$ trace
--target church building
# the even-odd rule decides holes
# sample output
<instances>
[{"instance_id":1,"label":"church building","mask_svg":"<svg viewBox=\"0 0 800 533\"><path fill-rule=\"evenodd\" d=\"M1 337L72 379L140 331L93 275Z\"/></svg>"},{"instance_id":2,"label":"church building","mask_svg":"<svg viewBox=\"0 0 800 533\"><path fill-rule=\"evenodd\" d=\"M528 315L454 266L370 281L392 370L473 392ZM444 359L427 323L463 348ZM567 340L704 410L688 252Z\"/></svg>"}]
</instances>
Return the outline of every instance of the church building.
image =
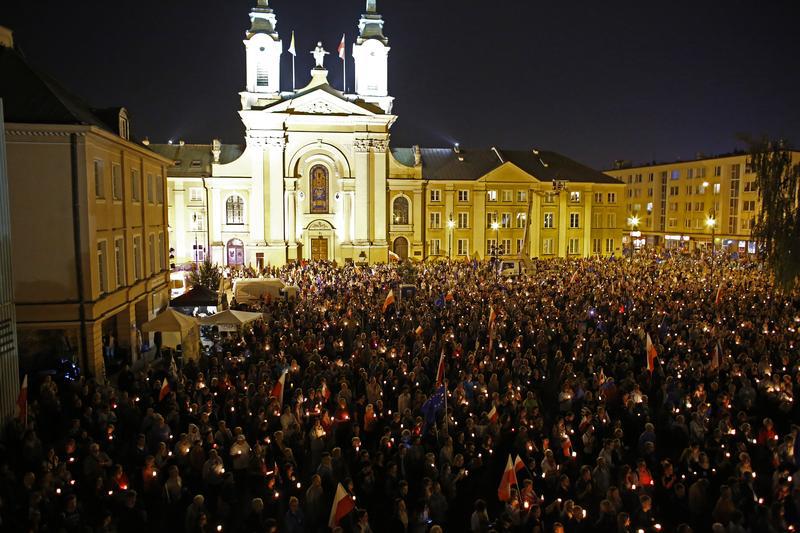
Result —
<instances>
[{"instance_id":1,"label":"church building","mask_svg":"<svg viewBox=\"0 0 800 533\"><path fill-rule=\"evenodd\" d=\"M414 259L502 256L580 256L621 254L624 183L555 153L534 149L526 150L396 147L390 144L390 130L396 120L388 85L389 42L375 0L368 0L351 53L355 67L355 94L345 94L329 85L325 63L327 53L319 42L313 53L316 63L307 86L287 92L280 76L284 44L277 30L277 16L266 0L257 0L244 38L246 73L239 114L246 130L244 145L171 143L148 146L175 163L168 173L170 245L176 263L209 259L216 264L262 266L303 259L386 263L392 256Z\"/></svg>"}]
</instances>

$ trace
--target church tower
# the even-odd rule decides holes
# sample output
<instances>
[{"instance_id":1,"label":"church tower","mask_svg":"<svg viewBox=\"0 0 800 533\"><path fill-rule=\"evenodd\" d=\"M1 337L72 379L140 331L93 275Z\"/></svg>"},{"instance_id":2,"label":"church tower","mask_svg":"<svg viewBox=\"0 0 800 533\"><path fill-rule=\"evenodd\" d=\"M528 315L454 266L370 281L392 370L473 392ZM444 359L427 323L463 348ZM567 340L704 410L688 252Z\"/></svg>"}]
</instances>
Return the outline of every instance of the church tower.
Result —
<instances>
[{"instance_id":1,"label":"church tower","mask_svg":"<svg viewBox=\"0 0 800 533\"><path fill-rule=\"evenodd\" d=\"M384 22L381 15L377 13L376 0L367 0L366 9L359 22L359 35L353 47L353 55L355 63L355 79L356 93L361 99L375 104L382 108L385 113L390 114L394 98L388 95L388 55L389 51L388 40L383 33Z\"/></svg>"},{"instance_id":2,"label":"church tower","mask_svg":"<svg viewBox=\"0 0 800 533\"><path fill-rule=\"evenodd\" d=\"M267 0L257 0L257 5L250 10L251 27L246 33L246 39L243 41L246 49L246 90L240 93L242 102L242 108L246 110L255 107L261 107L280 98L280 57L282 53L282 43L276 29L277 19Z\"/></svg>"}]
</instances>

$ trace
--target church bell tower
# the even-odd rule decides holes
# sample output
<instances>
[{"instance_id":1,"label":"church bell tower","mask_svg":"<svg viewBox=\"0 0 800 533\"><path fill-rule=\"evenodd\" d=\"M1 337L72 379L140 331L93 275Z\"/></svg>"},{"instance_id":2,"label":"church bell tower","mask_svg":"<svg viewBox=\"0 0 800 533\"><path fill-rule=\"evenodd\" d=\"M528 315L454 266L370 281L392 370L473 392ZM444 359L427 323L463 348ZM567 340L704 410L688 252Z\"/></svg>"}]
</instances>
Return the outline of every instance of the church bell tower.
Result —
<instances>
[{"instance_id":1,"label":"church bell tower","mask_svg":"<svg viewBox=\"0 0 800 533\"><path fill-rule=\"evenodd\" d=\"M356 94L363 100L378 105L387 114L391 113L394 98L388 95L388 55L390 48L388 44L388 38L384 36L383 31L384 22L381 15L377 13L376 0L366 0L366 10L359 22L359 35L353 47L353 55L355 63L355 74Z\"/></svg>"},{"instance_id":2,"label":"church bell tower","mask_svg":"<svg viewBox=\"0 0 800 533\"><path fill-rule=\"evenodd\" d=\"M280 57L282 53L282 43L276 30L277 20L276 16L268 4L268 0L257 0L257 5L250 10L251 27L246 33L244 43L246 50L246 90L241 92L242 106L245 110L263 106L280 98Z\"/></svg>"}]
</instances>

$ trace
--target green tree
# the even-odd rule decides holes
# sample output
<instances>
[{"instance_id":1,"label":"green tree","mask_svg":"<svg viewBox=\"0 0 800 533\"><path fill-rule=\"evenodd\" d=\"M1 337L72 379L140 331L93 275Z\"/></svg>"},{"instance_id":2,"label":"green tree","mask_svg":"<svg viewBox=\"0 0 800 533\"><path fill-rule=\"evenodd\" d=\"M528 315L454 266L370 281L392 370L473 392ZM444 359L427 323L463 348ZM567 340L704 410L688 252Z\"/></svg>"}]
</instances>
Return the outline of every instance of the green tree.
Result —
<instances>
[{"instance_id":1,"label":"green tree","mask_svg":"<svg viewBox=\"0 0 800 533\"><path fill-rule=\"evenodd\" d=\"M194 269L190 275L189 282L192 286L192 287L201 286L215 292L219 290L219 286L222 278L222 272L218 267L212 264L209 260L206 260L201 264L199 269Z\"/></svg>"},{"instance_id":2,"label":"green tree","mask_svg":"<svg viewBox=\"0 0 800 533\"><path fill-rule=\"evenodd\" d=\"M749 165L758 178L756 182L761 205L752 234L759 245L761 254L772 271L777 285L787 290L793 289L800 275L800 204L798 204L798 176L800 176L800 164L793 164L791 152L784 141L773 141L766 138L757 141L750 141Z\"/></svg>"}]
</instances>

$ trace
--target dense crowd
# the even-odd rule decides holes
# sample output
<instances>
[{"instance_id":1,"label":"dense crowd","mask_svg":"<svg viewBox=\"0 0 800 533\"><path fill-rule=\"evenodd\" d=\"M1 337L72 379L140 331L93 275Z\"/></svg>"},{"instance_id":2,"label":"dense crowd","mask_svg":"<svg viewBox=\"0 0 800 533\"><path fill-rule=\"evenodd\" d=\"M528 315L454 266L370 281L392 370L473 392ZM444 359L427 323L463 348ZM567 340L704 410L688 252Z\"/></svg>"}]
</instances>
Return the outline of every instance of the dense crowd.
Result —
<instances>
[{"instance_id":1,"label":"dense crowd","mask_svg":"<svg viewBox=\"0 0 800 533\"><path fill-rule=\"evenodd\" d=\"M629 532L792 532L800 520L800 483L796 394L800 385L800 296L778 292L760 263L720 259L712 267L707 258L638 256L632 260L597 259L536 261L528 274L505 279L488 263L469 262L339 267L325 263L294 264L270 271L301 290L297 300L262 302L263 319L241 334L223 334L202 358L176 366L162 360L134 372L127 367L103 385L87 378L61 384L47 379L32 392L27 428L15 421L6 431L0 461L1 527L7 531L277 531L290 533L328 531L335 492L340 485L355 507L333 525L345 531L418 532L434 531ZM516 480L506 495L498 489L511 459ZM444 396L436 381L440 361L444 362ZM646 347L649 334L656 355L649 369ZM384 309L390 289L397 300Z\"/></svg>"}]
</instances>

